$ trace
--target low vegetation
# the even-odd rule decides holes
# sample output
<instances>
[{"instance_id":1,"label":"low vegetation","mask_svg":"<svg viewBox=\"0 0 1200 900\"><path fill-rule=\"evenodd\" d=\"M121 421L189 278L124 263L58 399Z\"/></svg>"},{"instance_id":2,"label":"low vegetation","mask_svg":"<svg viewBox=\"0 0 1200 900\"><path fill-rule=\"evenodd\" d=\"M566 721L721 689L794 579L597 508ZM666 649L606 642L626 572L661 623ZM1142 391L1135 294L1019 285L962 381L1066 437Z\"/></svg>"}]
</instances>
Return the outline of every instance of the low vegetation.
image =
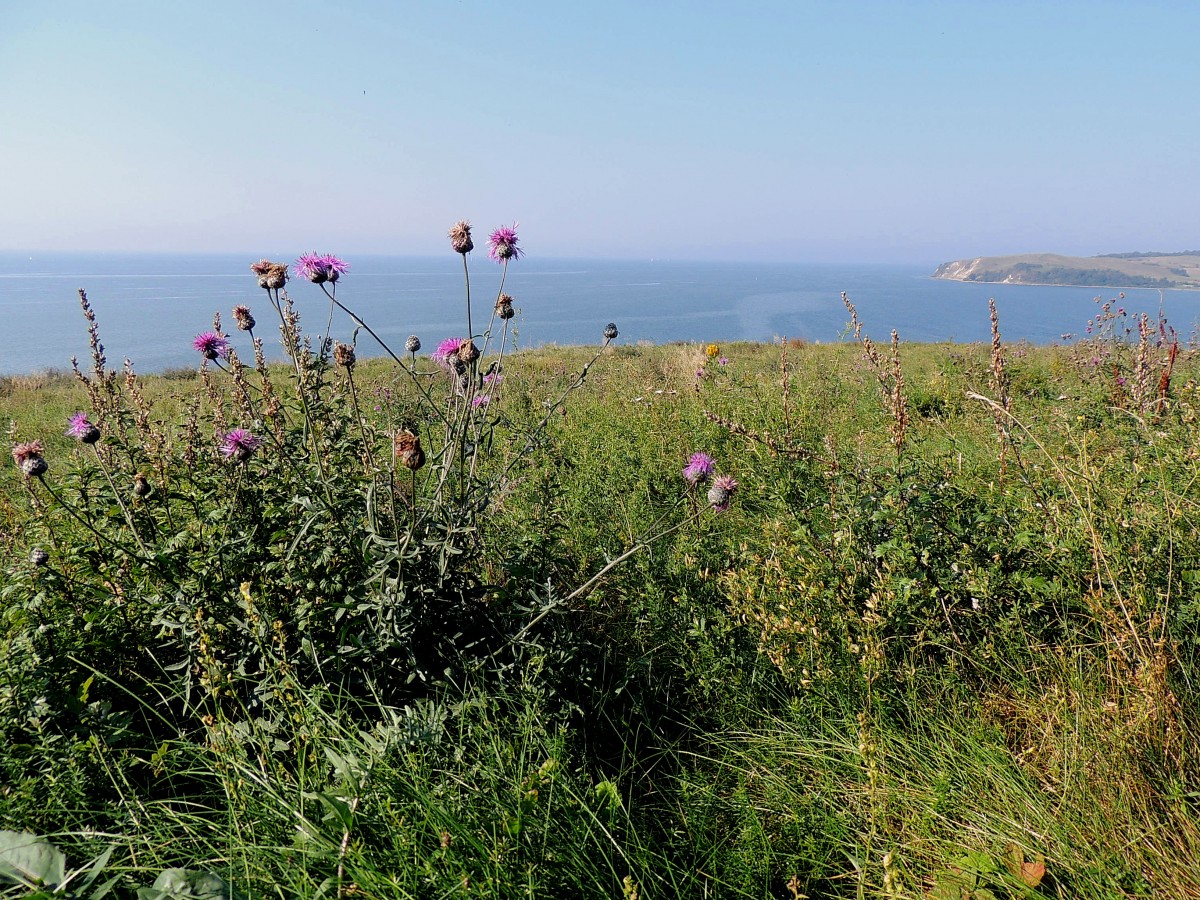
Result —
<instances>
[{"instance_id":1,"label":"low vegetation","mask_svg":"<svg viewBox=\"0 0 1200 900\"><path fill-rule=\"evenodd\" d=\"M15 458L2 480L0 638L0 895L18 897L677 897L1186 898L1200 894L1200 768L1195 678L1200 675L1199 363L1168 325L1100 303L1085 340L1068 347L1005 346L994 310L992 346L875 344L847 298L848 333L838 344L622 347L614 326L597 323L597 346L508 353L503 286L482 332L464 314L467 338L360 359L373 333L349 311L334 257L309 257L298 271L325 287L346 345L306 336L284 289L286 269L256 268L290 362L267 367L252 313L238 310L239 334L201 333L195 371L150 378L110 371L94 320L92 366L78 374L4 379L0 399ZM508 272L517 237L498 229L492 251Z\"/></svg>"}]
</instances>

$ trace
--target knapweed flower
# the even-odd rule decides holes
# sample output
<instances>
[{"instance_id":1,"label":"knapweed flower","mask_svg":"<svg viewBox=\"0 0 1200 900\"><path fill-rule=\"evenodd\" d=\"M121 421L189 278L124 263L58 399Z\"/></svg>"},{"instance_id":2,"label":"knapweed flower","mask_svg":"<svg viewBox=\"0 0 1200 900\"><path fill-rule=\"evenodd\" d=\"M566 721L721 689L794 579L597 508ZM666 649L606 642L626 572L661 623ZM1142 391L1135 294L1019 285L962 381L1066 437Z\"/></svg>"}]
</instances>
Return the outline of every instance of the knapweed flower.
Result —
<instances>
[{"instance_id":1,"label":"knapweed flower","mask_svg":"<svg viewBox=\"0 0 1200 900\"><path fill-rule=\"evenodd\" d=\"M69 427L65 433L67 437L72 437L86 444L94 444L100 439L101 434L98 428L90 422L86 413L81 411L76 413L69 418Z\"/></svg>"},{"instance_id":2,"label":"knapweed flower","mask_svg":"<svg viewBox=\"0 0 1200 900\"><path fill-rule=\"evenodd\" d=\"M490 404L490 397L483 394L476 394L472 400L472 406L477 409L484 407Z\"/></svg>"},{"instance_id":3,"label":"knapweed flower","mask_svg":"<svg viewBox=\"0 0 1200 900\"><path fill-rule=\"evenodd\" d=\"M682 471L683 478L692 485L703 483L709 479L715 470L715 460L707 454L702 452L698 452L691 455L687 465Z\"/></svg>"},{"instance_id":4,"label":"knapweed flower","mask_svg":"<svg viewBox=\"0 0 1200 900\"><path fill-rule=\"evenodd\" d=\"M465 255L473 250L474 246L471 234L471 224L465 220L460 220L449 228L448 235L451 242L452 249L459 254Z\"/></svg>"},{"instance_id":5,"label":"knapweed flower","mask_svg":"<svg viewBox=\"0 0 1200 900\"><path fill-rule=\"evenodd\" d=\"M255 327L256 323L249 307L244 305L237 305L232 310L232 314L239 330L250 331Z\"/></svg>"},{"instance_id":6,"label":"knapweed flower","mask_svg":"<svg viewBox=\"0 0 1200 900\"><path fill-rule=\"evenodd\" d=\"M410 335L405 342L405 347L406 351L412 354L416 354L421 348L421 341L417 335Z\"/></svg>"},{"instance_id":7,"label":"knapweed flower","mask_svg":"<svg viewBox=\"0 0 1200 900\"><path fill-rule=\"evenodd\" d=\"M207 331L196 336L192 346L208 360L214 360L227 355L229 348L228 341L217 332Z\"/></svg>"},{"instance_id":8,"label":"knapweed flower","mask_svg":"<svg viewBox=\"0 0 1200 900\"><path fill-rule=\"evenodd\" d=\"M718 365L722 367L729 365L729 359L724 356L720 356L717 361Z\"/></svg>"},{"instance_id":9,"label":"knapweed flower","mask_svg":"<svg viewBox=\"0 0 1200 900\"><path fill-rule=\"evenodd\" d=\"M450 367L450 358L456 356L463 342L463 338L447 338L440 343L431 356L431 359L436 363L446 368Z\"/></svg>"},{"instance_id":10,"label":"knapweed flower","mask_svg":"<svg viewBox=\"0 0 1200 900\"><path fill-rule=\"evenodd\" d=\"M307 253L298 258L294 266L296 275L315 284L322 284L326 282L334 283L338 281L340 277L348 272L350 266L338 257L330 254Z\"/></svg>"},{"instance_id":11,"label":"knapweed flower","mask_svg":"<svg viewBox=\"0 0 1200 900\"><path fill-rule=\"evenodd\" d=\"M259 286L267 290L283 288L288 278L288 268L286 264L277 263L266 259L262 259L256 263L250 264L251 271L258 276Z\"/></svg>"},{"instance_id":12,"label":"knapweed flower","mask_svg":"<svg viewBox=\"0 0 1200 900\"><path fill-rule=\"evenodd\" d=\"M43 444L38 440L16 444L12 449L12 454L14 461L24 476L28 478L42 475L46 472L48 467L42 455L44 451Z\"/></svg>"},{"instance_id":13,"label":"knapweed flower","mask_svg":"<svg viewBox=\"0 0 1200 900\"><path fill-rule=\"evenodd\" d=\"M49 555L42 547L35 547L30 550L29 559L30 563L36 567L41 567L46 565L49 560Z\"/></svg>"},{"instance_id":14,"label":"knapweed flower","mask_svg":"<svg viewBox=\"0 0 1200 900\"><path fill-rule=\"evenodd\" d=\"M414 472L420 469L425 464L425 456L420 444L419 437L410 431L405 430L396 434L393 439L393 445L395 458L398 463Z\"/></svg>"},{"instance_id":15,"label":"knapweed flower","mask_svg":"<svg viewBox=\"0 0 1200 900\"><path fill-rule=\"evenodd\" d=\"M256 449L262 446L262 440L244 429L238 428L230 431L223 436L220 451L226 458L233 462L240 463L246 461Z\"/></svg>"},{"instance_id":16,"label":"knapweed flower","mask_svg":"<svg viewBox=\"0 0 1200 900\"><path fill-rule=\"evenodd\" d=\"M352 370L356 363L356 355L354 347L339 341L335 341L333 355L336 364L348 370Z\"/></svg>"},{"instance_id":17,"label":"knapweed flower","mask_svg":"<svg viewBox=\"0 0 1200 900\"><path fill-rule=\"evenodd\" d=\"M705 356L710 359L717 358L720 354L720 350L718 345L711 343L705 347Z\"/></svg>"},{"instance_id":18,"label":"knapweed flower","mask_svg":"<svg viewBox=\"0 0 1200 900\"><path fill-rule=\"evenodd\" d=\"M516 233L517 223L510 227L504 226L494 229L489 238L489 256L498 262L505 262L518 259L524 254L518 247L518 237Z\"/></svg>"},{"instance_id":19,"label":"knapweed flower","mask_svg":"<svg viewBox=\"0 0 1200 900\"><path fill-rule=\"evenodd\" d=\"M707 499L715 511L724 513L729 507L739 484L731 476L718 476L714 481L707 494Z\"/></svg>"},{"instance_id":20,"label":"knapweed flower","mask_svg":"<svg viewBox=\"0 0 1200 900\"><path fill-rule=\"evenodd\" d=\"M485 384L500 384L503 380L503 376L501 372L493 370L485 373L483 380Z\"/></svg>"},{"instance_id":21,"label":"knapweed flower","mask_svg":"<svg viewBox=\"0 0 1200 900\"><path fill-rule=\"evenodd\" d=\"M604 327L603 336L605 339L610 341L616 339L619 333L616 324L610 322Z\"/></svg>"},{"instance_id":22,"label":"knapweed flower","mask_svg":"<svg viewBox=\"0 0 1200 900\"><path fill-rule=\"evenodd\" d=\"M495 306L496 315L503 320L511 319L515 315L513 306L514 298L505 293L500 293L497 298Z\"/></svg>"}]
</instances>

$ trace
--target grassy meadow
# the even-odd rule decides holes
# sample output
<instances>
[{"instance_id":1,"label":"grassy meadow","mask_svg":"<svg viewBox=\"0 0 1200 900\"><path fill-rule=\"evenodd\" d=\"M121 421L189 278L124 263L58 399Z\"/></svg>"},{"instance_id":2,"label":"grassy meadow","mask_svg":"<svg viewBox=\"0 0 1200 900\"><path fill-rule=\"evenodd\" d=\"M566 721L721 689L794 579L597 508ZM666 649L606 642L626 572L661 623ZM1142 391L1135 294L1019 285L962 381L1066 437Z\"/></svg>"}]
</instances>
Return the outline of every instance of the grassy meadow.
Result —
<instances>
[{"instance_id":1,"label":"grassy meadow","mask_svg":"<svg viewBox=\"0 0 1200 900\"><path fill-rule=\"evenodd\" d=\"M228 338L236 353L157 377L110 373L101 351L82 374L0 378L0 412L16 456L0 477L0 897L703 898L1184 898L1200 896L1200 505L1200 358L1164 324L1100 307L1090 339L1064 348L1004 344L1000 321L993 346L871 342L869 321L837 343L629 346L597 336L597 348L549 348L503 355L504 339L432 361L427 353L359 360L306 342L283 292L267 290L279 320ZM255 366L252 336L281 333L289 363ZM710 456L714 468L688 480L681 474L696 452Z\"/></svg>"}]
</instances>

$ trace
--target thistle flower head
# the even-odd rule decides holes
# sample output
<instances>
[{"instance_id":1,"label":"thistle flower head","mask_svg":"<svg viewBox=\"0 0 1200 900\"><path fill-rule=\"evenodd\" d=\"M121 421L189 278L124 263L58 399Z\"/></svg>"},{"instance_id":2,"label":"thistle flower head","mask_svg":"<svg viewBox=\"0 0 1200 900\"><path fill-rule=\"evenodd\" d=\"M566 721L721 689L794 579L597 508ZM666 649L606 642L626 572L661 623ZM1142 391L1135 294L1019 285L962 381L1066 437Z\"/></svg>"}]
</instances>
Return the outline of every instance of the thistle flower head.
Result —
<instances>
[{"instance_id":1,"label":"thistle flower head","mask_svg":"<svg viewBox=\"0 0 1200 900\"><path fill-rule=\"evenodd\" d=\"M137 473L134 477L133 493L139 498L143 498L149 495L152 491L152 486L146 476L141 473Z\"/></svg>"},{"instance_id":2,"label":"thistle flower head","mask_svg":"<svg viewBox=\"0 0 1200 900\"><path fill-rule=\"evenodd\" d=\"M707 494L707 499L715 511L722 512L727 510L738 487L738 483L731 476L718 476L713 482Z\"/></svg>"},{"instance_id":3,"label":"thistle flower head","mask_svg":"<svg viewBox=\"0 0 1200 900\"><path fill-rule=\"evenodd\" d=\"M420 351L422 345L418 335L410 335L405 342L405 350L413 355Z\"/></svg>"},{"instance_id":4,"label":"thistle flower head","mask_svg":"<svg viewBox=\"0 0 1200 900\"><path fill-rule=\"evenodd\" d=\"M401 465L415 472L425 464L425 456L420 444L419 437L410 431L406 430L397 433L393 439L393 444L395 459Z\"/></svg>"},{"instance_id":5,"label":"thistle flower head","mask_svg":"<svg viewBox=\"0 0 1200 900\"><path fill-rule=\"evenodd\" d=\"M457 355L460 347L465 340L461 338L448 338L440 342L430 358L436 363L444 367L450 367L449 359Z\"/></svg>"},{"instance_id":6,"label":"thistle flower head","mask_svg":"<svg viewBox=\"0 0 1200 900\"><path fill-rule=\"evenodd\" d=\"M499 262L505 262L518 259L523 255L523 251L518 248L518 237L516 232L517 222L512 226L502 226L494 230L489 237L489 257Z\"/></svg>"},{"instance_id":7,"label":"thistle flower head","mask_svg":"<svg viewBox=\"0 0 1200 900\"><path fill-rule=\"evenodd\" d=\"M79 411L69 418L69 426L65 435L76 439L86 444L94 444L102 437L99 429L89 421L88 416L85 412Z\"/></svg>"},{"instance_id":8,"label":"thistle flower head","mask_svg":"<svg viewBox=\"0 0 1200 900\"><path fill-rule=\"evenodd\" d=\"M471 234L471 224L465 220L460 220L449 228L448 234L452 248L456 252L465 255L473 250L474 246Z\"/></svg>"},{"instance_id":9,"label":"thistle flower head","mask_svg":"<svg viewBox=\"0 0 1200 900\"><path fill-rule=\"evenodd\" d=\"M245 305L237 305L232 310L232 314L239 330L250 331L255 327L256 323L249 307Z\"/></svg>"},{"instance_id":10,"label":"thistle flower head","mask_svg":"<svg viewBox=\"0 0 1200 900\"><path fill-rule=\"evenodd\" d=\"M489 405L491 399L488 395L482 394L476 394L472 399L472 406L477 409Z\"/></svg>"},{"instance_id":11,"label":"thistle flower head","mask_svg":"<svg viewBox=\"0 0 1200 900\"><path fill-rule=\"evenodd\" d=\"M702 452L692 453L687 464L682 471L682 477L693 486L707 481L715 471L715 460L709 455Z\"/></svg>"},{"instance_id":12,"label":"thistle flower head","mask_svg":"<svg viewBox=\"0 0 1200 900\"><path fill-rule=\"evenodd\" d=\"M353 346L337 341L339 342L335 342L333 354L335 363L348 371L353 369L356 363L356 354Z\"/></svg>"},{"instance_id":13,"label":"thistle flower head","mask_svg":"<svg viewBox=\"0 0 1200 900\"><path fill-rule=\"evenodd\" d=\"M228 341L221 335L212 331L206 331L196 336L192 346L208 360L214 360L227 355L229 348Z\"/></svg>"},{"instance_id":14,"label":"thistle flower head","mask_svg":"<svg viewBox=\"0 0 1200 900\"><path fill-rule=\"evenodd\" d=\"M619 333L616 324L611 322L605 326L603 333L604 339L610 341L616 339Z\"/></svg>"},{"instance_id":15,"label":"thistle flower head","mask_svg":"<svg viewBox=\"0 0 1200 900\"><path fill-rule=\"evenodd\" d=\"M250 266L252 272L258 276L259 287L270 290L282 288L288 279L288 268L286 264L277 263L264 258Z\"/></svg>"},{"instance_id":16,"label":"thistle flower head","mask_svg":"<svg viewBox=\"0 0 1200 900\"><path fill-rule=\"evenodd\" d=\"M497 298L495 306L496 315L503 320L511 319L515 314L513 306L514 298L505 293L500 293Z\"/></svg>"},{"instance_id":17,"label":"thistle flower head","mask_svg":"<svg viewBox=\"0 0 1200 900\"><path fill-rule=\"evenodd\" d=\"M12 454L14 461L24 476L28 478L42 475L46 472L48 467L42 455L44 451L43 444L38 440L16 444L12 449Z\"/></svg>"},{"instance_id":18,"label":"thistle flower head","mask_svg":"<svg viewBox=\"0 0 1200 900\"><path fill-rule=\"evenodd\" d=\"M262 446L262 440L244 429L238 428L230 431L223 436L220 451L225 457L231 461L239 463L247 460L255 450Z\"/></svg>"},{"instance_id":19,"label":"thistle flower head","mask_svg":"<svg viewBox=\"0 0 1200 900\"><path fill-rule=\"evenodd\" d=\"M464 364L469 365L479 358L479 350L471 339L465 339L460 344L457 350L457 357Z\"/></svg>"},{"instance_id":20,"label":"thistle flower head","mask_svg":"<svg viewBox=\"0 0 1200 900\"><path fill-rule=\"evenodd\" d=\"M49 560L49 555L42 547L35 547L30 550L29 559L30 563L36 567L41 567L46 565Z\"/></svg>"},{"instance_id":21,"label":"thistle flower head","mask_svg":"<svg viewBox=\"0 0 1200 900\"><path fill-rule=\"evenodd\" d=\"M318 285L327 282L336 283L341 276L347 273L349 268L348 264L338 257L330 254L307 253L297 259L294 268L296 275Z\"/></svg>"},{"instance_id":22,"label":"thistle flower head","mask_svg":"<svg viewBox=\"0 0 1200 900\"><path fill-rule=\"evenodd\" d=\"M718 365L722 367L729 365L729 359L724 356L720 356L717 361Z\"/></svg>"}]
</instances>

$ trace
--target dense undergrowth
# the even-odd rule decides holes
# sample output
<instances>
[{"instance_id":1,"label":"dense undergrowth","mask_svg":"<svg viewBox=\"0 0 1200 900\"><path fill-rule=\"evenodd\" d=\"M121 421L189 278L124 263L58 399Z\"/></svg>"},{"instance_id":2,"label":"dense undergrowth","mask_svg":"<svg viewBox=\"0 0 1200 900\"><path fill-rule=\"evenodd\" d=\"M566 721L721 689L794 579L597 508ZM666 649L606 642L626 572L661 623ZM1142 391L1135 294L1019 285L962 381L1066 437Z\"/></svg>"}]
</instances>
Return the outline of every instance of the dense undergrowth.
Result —
<instances>
[{"instance_id":1,"label":"dense undergrowth","mask_svg":"<svg viewBox=\"0 0 1200 900\"><path fill-rule=\"evenodd\" d=\"M196 371L149 379L109 372L97 334L92 370L76 377L9 379L0 384L0 407L17 451L3 483L5 571L0 610L0 878L10 896L277 897L1188 897L1200 894L1200 767L1196 758L1200 545L1197 360L1166 325L1102 304L1085 343L1047 348L994 346L876 346L855 317L841 344L625 347L506 353L504 307L468 349L366 361L304 333L281 282L268 288L290 364L251 366L253 329L208 360ZM326 309L314 304L304 316L323 326ZM322 285L335 313L337 278ZM370 334L350 317L344 337Z\"/></svg>"}]
</instances>

